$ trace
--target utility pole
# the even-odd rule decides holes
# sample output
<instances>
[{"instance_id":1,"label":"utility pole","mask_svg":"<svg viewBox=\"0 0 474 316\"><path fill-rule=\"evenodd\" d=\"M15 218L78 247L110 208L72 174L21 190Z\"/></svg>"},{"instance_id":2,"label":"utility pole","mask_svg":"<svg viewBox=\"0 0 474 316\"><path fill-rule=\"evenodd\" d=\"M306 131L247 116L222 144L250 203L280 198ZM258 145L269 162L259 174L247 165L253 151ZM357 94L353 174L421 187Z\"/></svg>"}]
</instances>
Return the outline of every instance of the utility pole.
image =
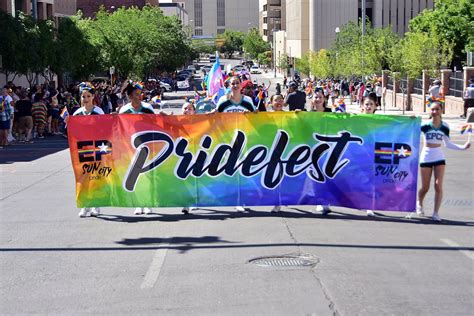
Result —
<instances>
[{"instance_id":1,"label":"utility pole","mask_svg":"<svg viewBox=\"0 0 474 316\"><path fill-rule=\"evenodd\" d=\"M362 0L362 23L362 34L361 39L362 47L364 47L364 38L366 31L366 0ZM362 55L362 72L364 69L364 57L363 48L361 53ZM363 78L362 80L365 84L365 75L363 75Z\"/></svg>"}]
</instances>

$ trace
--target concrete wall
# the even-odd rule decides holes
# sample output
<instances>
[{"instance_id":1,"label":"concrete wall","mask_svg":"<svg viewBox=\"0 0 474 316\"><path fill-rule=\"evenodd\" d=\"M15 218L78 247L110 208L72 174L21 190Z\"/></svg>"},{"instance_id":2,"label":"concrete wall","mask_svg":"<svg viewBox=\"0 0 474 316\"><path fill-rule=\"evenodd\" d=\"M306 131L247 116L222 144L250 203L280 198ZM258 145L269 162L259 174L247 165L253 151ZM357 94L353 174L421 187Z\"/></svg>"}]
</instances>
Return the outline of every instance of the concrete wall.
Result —
<instances>
[{"instance_id":1,"label":"concrete wall","mask_svg":"<svg viewBox=\"0 0 474 316\"><path fill-rule=\"evenodd\" d=\"M410 110L416 113L425 113L430 110L426 108L425 101L428 95L422 94L417 94L413 93L413 84L409 80L407 94L403 95L402 93L395 93L391 90L386 89L385 96L385 104L387 109L394 108L401 110L403 105L405 105L405 110ZM450 95L446 95L444 113L450 115L459 115L463 114L464 102L461 97L455 97ZM441 73L441 80L446 92L448 92L449 82L449 76L453 73L449 70L444 70L444 69L440 71ZM464 80L466 85L471 76L474 76L474 67L464 67ZM423 74L423 81L425 90L426 90L430 79L426 71ZM396 87L399 84L395 83Z\"/></svg>"},{"instance_id":2,"label":"concrete wall","mask_svg":"<svg viewBox=\"0 0 474 316\"><path fill-rule=\"evenodd\" d=\"M323 48L329 48L333 42L336 36L335 30L338 26L340 28L350 21L358 22L357 1L335 0L331 1L325 0L309 0L309 31L310 49L314 51L318 51Z\"/></svg>"},{"instance_id":3,"label":"concrete wall","mask_svg":"<svg viewBox=\"0 0 474 316\"><path fill-rule=\"evenodd\" d=\"M304 53L309 49L309 0L286 0L286 20L287 42L286 52L290 57L301 58Z\"/></svg>"},{"instance_id":4,"label":"concrete wall","mask_svg":"<svg viewBox=\"0 0 474 316\"><path fill-rule=\"evenodd\" d=\"M77 8L76 0L61 0L59 1L57 0L53 3L55 3L55 16L70 16L76 14Z\"/></svg>"},{"instance_id":5,"label":"concrete wall","mask_svg":"<svg viewBox=\"0 0 474 316\"><path fill-rule=\"evenodd\" d=\"M228 0L225 1L225 26L217 26L217 0L202 0L202 27L196 26L195 9L194 11L195 0L179 0L185 3L185 9L188 13L188 18L193 22L189 22L195 35L195 29L202 29L202 36L216 36L218 29L238 30L246 33L249 28L259 28L259 2L255 0L238 0L240 1Z\"/></svg>"}]
</instances>

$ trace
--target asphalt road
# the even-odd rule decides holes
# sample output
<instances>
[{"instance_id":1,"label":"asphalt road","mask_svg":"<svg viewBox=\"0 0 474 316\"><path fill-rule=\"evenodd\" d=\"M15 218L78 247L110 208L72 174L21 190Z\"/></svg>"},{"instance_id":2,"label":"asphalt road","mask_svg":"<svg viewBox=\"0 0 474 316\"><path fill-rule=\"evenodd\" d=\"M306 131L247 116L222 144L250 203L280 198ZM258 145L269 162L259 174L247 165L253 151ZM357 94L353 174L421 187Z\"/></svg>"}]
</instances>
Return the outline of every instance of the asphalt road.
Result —
<instances>
[{"instance_id":1,"label":"asphalt road","mask_svg":"<svg viewBox=\"0 0 474 316\"><path fill-rule=\"evenodd\" d=\"M257 207L238 214L233 208L214 208L192 211L191 215L183 215L178 208L154 209L151 216L135 216L130 208L104 208L101 217L80 219L75 204L74 180L66 141L58 136L27 145L15 145L0 151L1 190L0 195L0 314L53 314L244 315L472 315L474 308L474 244L473 149L466 152L446 150L448 164L445 179L445 197L441 212L444 222L438 225L427 218L404 219L404 212L377 212L377 217L370 218L360 211L338 208L327 217L321 217L312 207L288 206L276 215L267 207ZM260 266L248 261L263 256L279 256L289 254L313 258L316 264L310 267ZM427 215L431 215L433 191L427 195ZM461 120L447 118L453 130L462 124ZM453 133L454 142L461 143L466 137Z\"/></svg>"}]
</instances>

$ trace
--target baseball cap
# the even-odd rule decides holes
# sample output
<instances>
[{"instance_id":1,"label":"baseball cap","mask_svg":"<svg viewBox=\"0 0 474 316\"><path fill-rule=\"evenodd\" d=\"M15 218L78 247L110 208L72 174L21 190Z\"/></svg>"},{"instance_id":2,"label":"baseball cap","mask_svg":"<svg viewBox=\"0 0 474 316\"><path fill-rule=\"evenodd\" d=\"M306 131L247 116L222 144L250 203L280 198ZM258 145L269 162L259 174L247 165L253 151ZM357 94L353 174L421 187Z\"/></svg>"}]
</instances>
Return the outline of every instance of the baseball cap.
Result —
<instances>
[{"instance_id":1,"label":"baseball cap","mask_svg":"<svg viewBox=\"0 0 474 316\"><path fill-rule=\"evenodd\" d=\"M298 87L297 83L293 81L291 81L288 85L289 87L296 88Z\"/></svg>"},{"instance_id":2,"label":"baseball cap","mask_svg":"<svg viewBox=\"0 0 474 316\"><path fill-rule=\"evenodd\" d=\"M253 89L253 85L252 81L248 80L246 80L242 82L241 87L242 89L246 88L250 88Z\"/></svg>"}]
</instances>

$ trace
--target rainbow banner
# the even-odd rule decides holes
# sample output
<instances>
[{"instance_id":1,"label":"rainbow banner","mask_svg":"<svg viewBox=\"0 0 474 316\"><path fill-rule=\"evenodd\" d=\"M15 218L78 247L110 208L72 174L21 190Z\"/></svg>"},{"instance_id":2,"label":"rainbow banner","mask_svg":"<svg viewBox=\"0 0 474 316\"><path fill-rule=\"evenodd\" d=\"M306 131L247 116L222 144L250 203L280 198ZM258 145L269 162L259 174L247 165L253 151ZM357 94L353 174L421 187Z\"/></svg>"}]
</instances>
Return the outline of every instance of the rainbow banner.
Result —
<instances>
[{"instance_id":1,"label":"rainbow banner","mask_svg":"<svg viewBox=\"0 0 474 316\"><path fill-rule=\"evenodd\" d=\"M398 116L344 114L309 112L272 112L268 113L219 113L207 115L176 116L156 115L103 115L70 117L68 128L70 151L76 182L77 207L119 206L124 207L179 207L190 206L327 205L376 210L411 211L415 210L420 136L420 119Z\"/></svg>"}]
</instances>

